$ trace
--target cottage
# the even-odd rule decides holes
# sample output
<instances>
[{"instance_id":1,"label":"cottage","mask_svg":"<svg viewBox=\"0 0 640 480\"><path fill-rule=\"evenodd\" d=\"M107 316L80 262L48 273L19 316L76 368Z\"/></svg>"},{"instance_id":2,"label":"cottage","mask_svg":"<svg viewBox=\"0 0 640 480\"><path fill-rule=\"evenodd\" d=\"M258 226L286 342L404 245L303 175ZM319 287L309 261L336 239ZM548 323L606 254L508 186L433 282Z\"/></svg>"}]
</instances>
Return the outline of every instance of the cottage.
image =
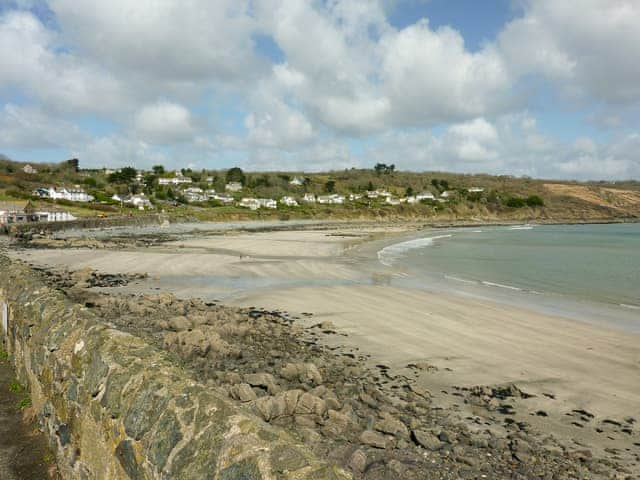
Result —
<instances>
[{"instance_id":1,"label":"cottage","mask_svg":"<svg viewBox=\"0 0 640 480\"><path fill-rule=\"evenodd\" d=\"M4 225L17 223L34 222L43 222L66 221L75 220L76 218L68 212L55 208L37 209L29 202L25 205L20 205L8 203L0 203L0 225Z\"/></svg>"},{"instance_id":2,"label":"cottage","mask_svg":"<svg viewBox=\"0 0 640 480\"><path fill-rule=\"evenodd\" d=\"M234 192L238 192L242 191L243 187L242 183L240 182L228 182L225 186L225 190L227 191Z\"/></svg>"},{"instance_id":3,"label":"cottage","mask_svg":"<svg viewBox=\"0 0 640 480\"><path fill-rule=\"evenodd\" d=\"M289 196L285 196L280 199L281 203L287 206L292 207L296 207L299 205L297 201L293 197Z\"/></svg>"},{"instance_id":4,"label":"cottage","mask_svg":"<svg viewBox=\"0 0 640 480\"><path fill-rule=\"evenodd\" d=\"M38 170L33 167L29 164L27 164L22 169L24 173L29 174L37 174L38 172Z\"/></svg>"},{"instance_id":5,"label":"cottage","mask_svg":"<svg viewBox=\"0 0 640 480\"><path fill-rule=\"evenodd\" d=\"M472 187L467 191L470 193L480 193L484 192L484 188L482 187Z\"/></svg>"},{"instance_id":6,"label":"cottage","mask_svg":"<svg viewBox=\"0 0 640 480\"><path fill-rule=\"evenodd\" d=\"M449 190L442 192L440 195L441 198L446 199L450 198L451 197L455 194L455 192L450 190Z\"/></svg>"},{"instance_id":7,"label":"cottage","mask_svg":"<svg viewBox=\"0 0 640 480\"><path fill-rule=\"evenodd\" d=\"M45 198L50 198L56 200L64 200L87 203L94 200L94 197L88 194L82 189L77 186L74 188L64 188L48 187L50 188L40 187L34 191L34 195Z\"/></svg>"},{"instance_id":8,"label":"cottage","mask_svg":"<svg viewBox=\"0 0 640 480\"><path fill-rule=\"evenodd\" d=\"M208 189L207 194L208 199L216 200L221 202L225 204L229 204L233 202L234 201L233 197L227 194L223 194L217 193L216 194L214 190L209 190Z\"/></svg>"},{"instance_id":9,"label":"cottage","mask_svg":"<svg viewBox=\"0 0 640 480\"><path fill-rule=\"evenodd\" d=\"M158 181L159 185L170 185L191 184L192 182L192 178L181 175L179 172L175 172L175 176L166 178L159 178Z\"/></svg>"},{"instance_id":10,"label":"cottage","mask_svg":"<svg viewBox=\"0 0 640 480\"><path fill-rule=\"evenodd\" d=\"M201 202L206 201L208 197L204 193L202 189L198 187L191 187L184 189L183 194L185 198L188 202Z\"/></svg>"},{"instance_id":11,"label":"cottage","mask_svg":"<svg viewBox=\"0 0 640 480\"><path fill-rule=\"evenodd\" d=\"M343 204L345 199L345 197L337 194L330 194L332 195L318 196L317 199L318 203L323 204Z\"/></svg>"},{"instance_id":12,"label":"cottage","mask_svg":"<svg viewBox=\"0 0 640 480\"><path fill-rule=\"evenodd\" d=\"M305 193L304 198L303 196L303 201L307 203L315 203L316 201L316 197L314 194L310 193Z\"/></svg>"},{"instance_id":13,"label":"cottage","mask_svg":"<svg viewBox=\"0 0 640 480\"><path fill-rule=\"evenodd\" d=\"M296 176L288 183L291 185L297 186L301 186L304 184L304 180L302 177Z\"/></svg>"},{"instance_id":14,"label":"cottage","mask_svg":"<svg viewBox=\"0 0 640 480\"><path fill-rule=\"evenodd\" d=\"M252 210L256 210L260 208L260 202L255 198L246 197L241 199L238 205L240 207L244 208L248 208Z\"/></svg>"},{"instance_id":15,"label":"cottage","mask_svg":"<svg viewBox=\"0 0 640 480\"><path fill-rule=\"evenodd\" d=\"M388 197L386 197L385 202L386 203L390 205L399 205L401 202L401 200L390 196Z\"/></svg>"},{"instance_id":16,"label":"cottage","mask_svg":"<svg viewBox=\"0 0 640 480\"><path fill-rule=\"evenodd\" d=\"M349 196L349 200L352 201L354 201L359 200L363 198L363 194L350 194Z\"/></svg>"},{"instance_id":17,"label":"cottage","mask_svg":"<svg viewBox=\"0 0 640 480\"><path fill-rule=\"evenodd\" d=\"M415 196L417 202L419 202L423 200L435 200L435 197L432 192L426 191L420 193Z\"/></svg>"}]
</instances>

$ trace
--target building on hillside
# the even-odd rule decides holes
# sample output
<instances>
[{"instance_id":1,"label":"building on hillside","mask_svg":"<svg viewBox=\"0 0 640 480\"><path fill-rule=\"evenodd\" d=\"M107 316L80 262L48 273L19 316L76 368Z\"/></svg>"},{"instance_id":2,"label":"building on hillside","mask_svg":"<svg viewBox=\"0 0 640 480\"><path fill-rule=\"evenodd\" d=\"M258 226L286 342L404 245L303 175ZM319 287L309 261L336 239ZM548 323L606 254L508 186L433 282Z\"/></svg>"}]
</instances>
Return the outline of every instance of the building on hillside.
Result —
<instances>
[{"instance_id":1,"label":"building on hillside","mask_svg":"<svg viewBox=\"0 0 640 480\"><path fill-rule=\"evenodd\" d=\"M472 187L468 189L469 194L470 193L480 193L484 192L484 188L482 187Z\"/></svg>"},{"instance_id":2,"label":"building on hillside","mask_svg":"<svg viewBox=\"0 0 640 480\"><path fill-rule=\"evenodd\" d=\"M353 193L349 195L349 199L350 201L354 201L362 199L364 195L362 194L353 194Z\"/></svg>"},{"instance_id":3,"label":"building on hillside","mask_svg":"<svg viewBox=\"0 0 640 480\"><path fill-rule=\"evenodd\" d=\"M290 196L285 196L280 199L281 203L287 206L291 207L295 207L299 206L299 205L295 198L294 198Z\"/></svg>"},{"instance_id":4,"label":"building on hillside","mask_svg":"<svg viewBox=\"0 0 640 480\"><path fill-rule=\"evenodd\" d=\"M419 202L419 201L416 196L409 196L405 198L404 201L409 204L415 204Z\"/></svg>"},{"instance_id":5,"label":"building on hillside","mask_svg":"<svg viewBox=\"0 0 640 480\"><path fill-rule=\"evenodd\" d=\"M375 199L379 196L377 191L367 191L366 194L367 198L371 199Z\"/></svg>"},{"instance_id":6,"label":"building on hillside","mask_svg":"<svg viewBox=\"0 0 640 480\"><path fill-rule=\"evenodd\" d=\"M256 198L247 197L240 200L239 206L244 208L248 208L252 210L256 210L262 207L262 208L277 209L277 203L274 199Z\"/></svg>"},{"instance_id":7,"label":"building on hillside","mask_svg":"<svg viewBox=\"0 0 640 480\"><path fill-rule=\"evenodd\" d=\"M435 197L433 193L429 191L423 191L415 196L415 197L418 202L424 200L435 200Z\"/></svg>"},{"instance_id":8,"label":"building on hillside","mask_svg":"<svg viewBox=\"0 0 640 480\"><path fill-rule=\"evenodd\" d=\"M441 193L440 196L443 199L447 199L451 197L455 194L455 192L450 190L448 190Z\"/></svg>"},{"instance_id":9,"label":"building on hillside","mask_svg":"<svg viewBox=\"0 0 640 480\"><path fill-rule=\"evenodd\" d=\"M183 190L183 194L185 198L188 202L202 202L207 200L208 198L202 189L198 187L189 187Z\"/></svg>"},{"instance_id":10,"label":"building on hillside","mask_svg":"<svg viewBox=\"0 0 640 480\"><path fill-rule=\"evenodd\" d=\"M385 203L391 205L399 205L401 202L401 200L397 198L389 196L385 198Z\"/></svg>"},{"instance_id":11,"label":"building on hillside","mask_svg":"<svg viewBox=\"0 0 640 480\"><path fill-rule=\"evenodd\" d=\"M176 171L174 177L167 177L158 179L158 185L172 185L191 184L192 182L192 178L184 176L180 173Z\"/></svg>"},{"instance_id":12,"label":"building on hillside","mask_svg":"<svg viewBox=\"0 0 640 480\"><path fill-rule=\"evenodd\" d=\"M304 198L303 196L303 201L307 203L315 203L316 201L316 197L314 194L310 193L305 193Z\"/></svg>"},{"instance_id":13,"label":"building on hillside","mask_svg":"<svg viewBox=\"0 0 640 480\"><path fill-rule=\"evenodd\" d=\"M209 190L208 189L207 194L208 199L213 200L219 201L225 204L228 204L233 203L234 199L231 195L221 193L217 193L213 190Z\"/></svg>"},{"instance_id":14,"label":"building on hillside","mask_svg":"<svg viewBox=\"0 0 640 480\"><path fill-rule=\"evenodd\" d=\"M30 165L31 164L26 164L22 169L24 173L29 174L37 174L38 172L38 170Z\"/></svg>"},{"instance_id":15,"label":"building on hillside","mask_svg":"<svg viewBox=\"0 0 640 480\"><path fill-rule=\"evenodd\" d=\"M318 203L323 204L343 204L345 200L345 197L341 195L337 194L329 194L331 195L318 196L317 199Z\"/></svg>"},{"instance_id":16,"label":"building on hillside","mask_svg":"<svg viewBox=\"0 0 640 480\"><path fill-rule=\"evenodd\" d=\"M34 191L34 195L44 198L50 198L54 200L67 200L69 201L86 203L94 200L94 197L90 195L85 191L77 186L73 188L68 188L62 187L58 188L54 187L40 187Z\"/></svg>"},{"instance_id":17,"label":"building on hillside","mask_svg":"<svg viewBox=\"0 0 640 480\"><path fill-rule=\"evenodd\" d=\"M238 192L242 191L243 187L241 182L228 182L225 186L225 190L227 191L234 192Z\"/></svg>"},{"instance_id":18,"label":"building on hillside","mask_svg":"<svg viewBox=\"0 0 640 480\"><path fill-rule=\"evenodd\" d=\"M212 184L214 181L214 177L210 176L208 176L204 178L204 182L210 184Z\"/></svg>"},{"instance_id":19,"label":"building on hillside","mask_svg":"<svg viewBox=\"0 0 640 480\"><path fill-rule=\"evenodd\" d=\"M0 225L5 225L18 223L35 222L50 222L75 220L76 218L68 212L54 207L40 208L36 208L29 201L26 205L22 205L0 202Z\"/></svg>"},{"instance_id":20,"label":"building on hillside","mask_svg":"<svg viewBox=\"0 0 640 480\"><path fill-rule=\"evenodd\" d=\"M110 198L113 200L118 201L124 204L131 205L140 210L145 210L154 209L155 207L151 202L143 193L134 195L121 195L115 194Z\"/></svg>"},{"instance_id":21,"label":"building on hillside","mask_svg":"<svg viewBox=\"0 0 640 480\"><path fill-rule=\"evenodd\" d=\"M300 186L304 185L304 178L297 176L296 176L291 180L290 180L289 184L292 185L296 186Z\"/></svg>"}]
</instances>

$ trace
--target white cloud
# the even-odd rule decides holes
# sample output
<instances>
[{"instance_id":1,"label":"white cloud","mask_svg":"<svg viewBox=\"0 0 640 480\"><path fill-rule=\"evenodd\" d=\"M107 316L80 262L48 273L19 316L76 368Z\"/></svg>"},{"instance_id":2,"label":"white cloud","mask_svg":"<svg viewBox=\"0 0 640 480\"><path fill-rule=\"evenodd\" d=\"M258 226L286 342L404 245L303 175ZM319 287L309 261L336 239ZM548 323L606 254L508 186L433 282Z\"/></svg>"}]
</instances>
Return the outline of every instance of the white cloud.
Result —
<instances>
[{"instance_id":1,"label":"white cloud","mask_svg":"<svg viewBox=\"0 0 640 480\"><path fill-rule=\"evenodd\" d=\"M90 137L73 124L50 115L36 107L25 107L7 103L0 111L0 145L11 148L29 148L71 147L87 141Z\"/></svg>"},{"instance_id":2,"label":"white cloud","mask_svg":"<svg viewBox=\"0 0 640 480\"><path fill-rule=\"evenodd\" d=\"M640 97L640 3L635 0L583 0L579 3L553 0L532 0L526 2L524 15L510 23L499 36L498 44L514 73L518 75L540 73L557 82L560 89L572 96L584 97L592 96L603 101L613 103L638 102Z\"/></svg>"},{"instance_id":3,"label":"white cloud","mask_svg":"<svg viewBox=\"0 0 640 480\"><path fill-rule=\"evenodd\" d=\"M164 101L160 101L153 104L144 106L137 114L135 118L135 128L141 139L154 143L161 144L169 144L186 141L193 138L195 130L189 110L180 104Z\"/></svg>"}]
</instances>

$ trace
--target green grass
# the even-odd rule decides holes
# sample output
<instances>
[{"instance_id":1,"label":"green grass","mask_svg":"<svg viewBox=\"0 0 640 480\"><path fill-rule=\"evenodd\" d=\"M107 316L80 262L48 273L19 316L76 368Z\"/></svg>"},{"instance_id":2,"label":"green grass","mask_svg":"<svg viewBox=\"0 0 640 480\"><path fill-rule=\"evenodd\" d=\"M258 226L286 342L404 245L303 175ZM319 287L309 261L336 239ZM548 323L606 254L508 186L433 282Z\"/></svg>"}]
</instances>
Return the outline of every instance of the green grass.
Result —
<instances>
[{"instance_id":1,"label":"green grass","mask_svg":"<svg viewBox=\"0 0 640 480\"><path fill-rule=\"evenodd\" d=\"M19 394L23 392L25 390L22 386L17 380L13 380L10 384L9 387L9 391L15 394Z\"/></svg>"},{"instance_id":2,"label":"green grass","mask_svg":"<svg viewBox=\"0 0 640 480\"><path fill-rule=\"evenodd\" d=\"M9 356L8 352L1 348L0 349L0 361L7 361L9 357Z\"/></svg>"},{"instance_id":3,"label":"green grass","mask_svg":"<svg viewBox=\"0 0 640 480\"><path fill-rule=\"evenodd\" d=\"M31 406L32 404L31 398L27 396L28 397L23 398L18 404L18 409L21 411Z\"/></svg>"}]
</instances>

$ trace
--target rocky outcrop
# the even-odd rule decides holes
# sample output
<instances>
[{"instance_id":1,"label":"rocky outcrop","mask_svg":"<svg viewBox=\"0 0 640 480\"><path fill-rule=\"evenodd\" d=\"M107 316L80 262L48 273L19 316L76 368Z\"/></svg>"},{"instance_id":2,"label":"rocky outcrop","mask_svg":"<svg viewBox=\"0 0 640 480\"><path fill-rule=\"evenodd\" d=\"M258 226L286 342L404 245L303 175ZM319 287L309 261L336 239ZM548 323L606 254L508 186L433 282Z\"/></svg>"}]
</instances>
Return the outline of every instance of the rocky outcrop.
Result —
<instances>
[{"instance_id":1,"label":"rocky outcrop","mask_svg":"<svg viewBox=\"0 0 640 480\"><path fill-rule=\"evenodd\" d=\"M285 431L267 424L261 419L197 381L159 350L137 337L111 327L95 318L86 307L70 303L57 291L47 286L26 266L9 260L0 254L0 303L8 304L8 346L20 379L29 386L34 408L57 453L60 469L66 478L81 479L259 479L274 478L297 479L345 479L350 477L340 469L320 461ZM233 393L243 402L255 402L251 385L271 386L269 377L247 376ZM196 340L176 336L171 342L190 342L196 355L201 349L224 349L224 345L206 345ZM326 407L308 393L309 398L296 402L296 406L317 413ZM281 407L266 404L263 409L271 414ZM288 408L287 392L282 392L284 408ZM307 378L308 371L302 369L299 373ZM309 380L316 376L312 370Z\"/></svg>"}]
</instances>

